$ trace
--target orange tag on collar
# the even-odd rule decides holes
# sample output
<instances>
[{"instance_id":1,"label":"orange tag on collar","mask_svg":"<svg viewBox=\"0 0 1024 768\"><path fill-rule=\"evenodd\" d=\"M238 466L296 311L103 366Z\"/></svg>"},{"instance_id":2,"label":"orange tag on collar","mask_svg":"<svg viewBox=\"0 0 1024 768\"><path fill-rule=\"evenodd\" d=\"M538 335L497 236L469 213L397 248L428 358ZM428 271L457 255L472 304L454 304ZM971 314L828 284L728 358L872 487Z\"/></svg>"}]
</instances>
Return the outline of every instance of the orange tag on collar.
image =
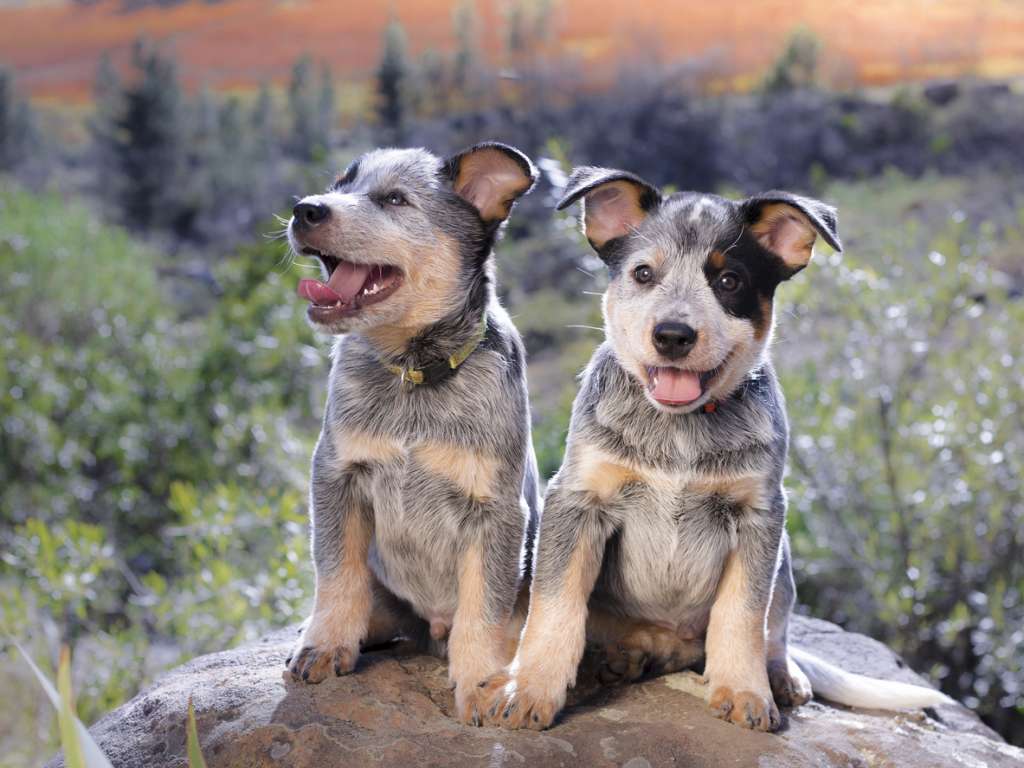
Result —
<instances>
[{"instance_id":1,"label":"orange tag on collar","mask_svg":"<svg viewBox=\"0 0 1024 768\"><path fill-rule=\"evenodd\" d=\"M717 408L717 404L713 401L708 401L703 407L704 413L712 413L716 412Z\"/></svg>"}]
</instances>

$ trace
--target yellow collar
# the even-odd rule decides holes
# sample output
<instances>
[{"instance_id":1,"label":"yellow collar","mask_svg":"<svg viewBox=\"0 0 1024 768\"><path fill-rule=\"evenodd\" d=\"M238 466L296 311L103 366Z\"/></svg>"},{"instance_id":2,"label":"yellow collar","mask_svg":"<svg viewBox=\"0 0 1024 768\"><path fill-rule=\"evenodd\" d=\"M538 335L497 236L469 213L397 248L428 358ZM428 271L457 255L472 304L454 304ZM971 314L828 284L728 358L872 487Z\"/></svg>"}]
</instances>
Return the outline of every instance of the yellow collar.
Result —
<instances>
[{"instance_id":1,"label":"yellow collar","mask_svg":"<svg viewBox=\"0 0 1024 768\"><path fill-rule=\"evenodd\" d=\"M486 310L473 337L447 358L429 364L421 368L409 368L384 362L384 367L393 374L401 378L403 382L409 382L414 385L430 385L439 383L453 375L456 371L480 345L486 336L487 330L487 317Z\"/></svg>"}]
</instances>

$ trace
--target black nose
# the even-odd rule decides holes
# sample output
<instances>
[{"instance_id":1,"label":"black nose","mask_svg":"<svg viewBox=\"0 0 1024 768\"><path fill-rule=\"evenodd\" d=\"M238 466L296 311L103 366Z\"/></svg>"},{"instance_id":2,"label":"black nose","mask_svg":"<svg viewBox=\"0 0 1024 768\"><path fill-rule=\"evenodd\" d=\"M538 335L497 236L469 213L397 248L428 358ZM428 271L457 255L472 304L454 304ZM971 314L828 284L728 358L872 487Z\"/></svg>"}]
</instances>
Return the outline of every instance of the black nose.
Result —
<instances>
[{"instance_id":1,"label":"black nose","mask_svg":"<svg viewBox=\"0 0 1024 768\"><path fill-rule=\"evenodd\" d=\"M293 214L296 225L300 228L311 228L316 226L326 220L330 214L330 210L328 206L317 203L311 203L301 202L293 207Z\"/></svg>"},{"instance_id":2,"label":"black nose","mask_svg":"<svg viewBox=\"0 0 1024 768\"><path fill-rule=\"evenodd\" d=\"M698 335L697 331L686 323L672 322L664 322L656 325L653 332L654 345L659 353L670 359L676 359L686 356L696 343Z\"/></svg>"}]
</instances>

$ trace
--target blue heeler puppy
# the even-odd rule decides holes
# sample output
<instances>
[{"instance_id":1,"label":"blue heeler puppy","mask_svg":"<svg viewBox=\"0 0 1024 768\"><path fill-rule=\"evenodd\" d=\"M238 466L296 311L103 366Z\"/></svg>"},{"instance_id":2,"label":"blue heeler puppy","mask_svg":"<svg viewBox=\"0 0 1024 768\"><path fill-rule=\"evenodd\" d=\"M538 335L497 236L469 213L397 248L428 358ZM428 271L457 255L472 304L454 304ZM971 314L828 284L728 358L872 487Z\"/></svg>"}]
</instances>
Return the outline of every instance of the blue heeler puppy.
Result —
<instances>
[{"instance_id":1,"label":"blue heeler puppy","mask_svg":"<svg viewBox=\"0 0 1024 768\"><path fill-rule=\"evenodd\" d=\"M520 337L495 297L492 248L515 200L533 187L537 171L518 149L486 142L442 160L421 149L387 149L370 152L356 161L323 193L305 197L296 205L287 231L294 252L318 258L323 280L302 280L298 292L310 301L307 317L316 330L336 335L322 431L313 455L310 497L316 590L314 609L287 664L294 679L313 683L354 670L361 646L384 643L398 636L427 639L447 652L459 720L478 724L478 683L507 664L515 647L516 628L510 621L526 568L525 545L537 515L536 463L531 447L524 350Z\"/></svg>"},{"instance_id":2,"label":"blue heeler puppy","mask_svg":"<svg viewBox=\"0 0 1024 768\"><path fill-rule=\"evenodd\" d=\"M548 487L536 550L528 618L514 662L485 685L485 718L510 727L547 728L564 704L567 687L573 684L586 639L607 646L605 676L633 679L648 671L674 671L704 660L710 705L715 715L754 730L775 730L781 722L777 707L803 704L813 692L843 704L882 708L929 706L946 700L935 690L854 676L787 646L787 626L795 593L785 521L787 500L781 483L789 438L783 398L768 355L775 288L807 265L817 236L840 249L835 210L819 202L784 192L769 192L736 202L711 195L684 193L667 196L631 173L590 167L575 170L559 209L583 199L583 231L609 270L611 280L603 299L606 339L589 362L573 411L563 465Z\"/></svg>"}]
</instances>

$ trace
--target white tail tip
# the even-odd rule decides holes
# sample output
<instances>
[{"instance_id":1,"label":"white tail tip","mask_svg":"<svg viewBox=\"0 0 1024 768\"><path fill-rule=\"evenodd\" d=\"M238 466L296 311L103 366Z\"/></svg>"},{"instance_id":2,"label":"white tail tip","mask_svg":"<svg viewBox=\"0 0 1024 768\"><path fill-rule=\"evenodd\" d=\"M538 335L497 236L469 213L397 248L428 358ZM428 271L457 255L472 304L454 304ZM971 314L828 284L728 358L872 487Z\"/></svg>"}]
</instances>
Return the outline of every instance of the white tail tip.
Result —
<instances>
[{"instance_id":1,"label":"white tail tip","mask_svg":"<svg viewBox=\"0 0 1024 768\"><path fill-rule=\"evenodd\" d=\"M789 652L792 659L808 678L815 696L848 706L886 710L917 709L955 702L952 699L935 689L900 682L878 679L847 672L791 645Z\"/></svg>"}]
</instances>

